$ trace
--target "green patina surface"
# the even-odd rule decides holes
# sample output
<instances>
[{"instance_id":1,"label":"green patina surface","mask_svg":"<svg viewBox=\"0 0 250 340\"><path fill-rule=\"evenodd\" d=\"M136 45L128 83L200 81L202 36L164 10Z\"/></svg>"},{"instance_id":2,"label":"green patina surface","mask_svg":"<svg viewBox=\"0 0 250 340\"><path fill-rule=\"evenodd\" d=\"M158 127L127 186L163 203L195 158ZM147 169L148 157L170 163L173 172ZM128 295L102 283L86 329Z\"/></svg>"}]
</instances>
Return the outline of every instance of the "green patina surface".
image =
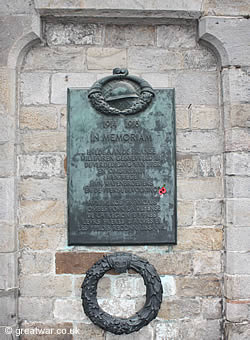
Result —
<instances>
[{"instance_id":1,"label":"green patina surface","mask_svg":"<svg viewBox=\"0 0 250 340\"><path fill-rule=\"evenodd\" d=\"M176 243L176 177L175 114L174 89L161 89L155 90L155 96L150 105L145 111L132 115L105 115L96 111L89 102L88 89L68 89L68 123L67 150L68 198L68 227L69 245L94 244L157 244ZM160 196L159 190L165 183L166 193Z\"/></svg>"}]
</instances>

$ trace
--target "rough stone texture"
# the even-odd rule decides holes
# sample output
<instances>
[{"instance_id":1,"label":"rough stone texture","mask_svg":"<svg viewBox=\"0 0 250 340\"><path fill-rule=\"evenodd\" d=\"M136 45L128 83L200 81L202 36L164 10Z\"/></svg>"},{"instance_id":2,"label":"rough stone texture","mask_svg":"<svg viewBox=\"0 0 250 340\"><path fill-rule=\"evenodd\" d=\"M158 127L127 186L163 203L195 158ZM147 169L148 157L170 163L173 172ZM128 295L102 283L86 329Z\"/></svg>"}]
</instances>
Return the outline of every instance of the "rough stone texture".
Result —
<instances>
[{"instance_id":1,"label":"rough stone texture","mask_svg":"<svg viewBox=\"0 0 250 340\"><path fill-rule=\"evenodd\" d=\"M249 244L250 236L250 228L240 227L236 227L238 228L227 228L226 233L226 238L227 250L230 251L250 251L250 242Z\"/></svg>"},{"instance_id":2,"label":"rough stone texture","mask_svg":"<svg viewBox=\"0 0 250 340\"><path fill-rule=\"evenodd\" d=\"M189 226L193 224L194 209L194 205L193 202L187 201L178 201L177 213L178 217L178 225L181 226Z\"/></svg>"},{"instance_id":3,"label":"rough stone texture","mask_svg":"<svg viewBox=\"0 0 250 340\"><path fill-rule=\"evenodd\" d=\"M206 15L248 15L249 13L249 4L248 0L239 0L235 2L236 1L228 0L204 0L202 10L204 10Z\"/></svg>"},{"instance_id":4,"label":"rough stone texture","mask_svg":"<svg viewBox=\"0 0 250 340\"><path fill-rule=\"evenodd\" d=\"M250 161L250 154L248 153L237 153L229 152L231 153L226 153L225 158L225 166L226 174L229 175L238 175L247 176L249 175L250 165L249 167Z\"/></svg>"},{"instance_id":5,"label":"rough stone texture","mask_svg":"<svg viewBox=\"0 0 250 340\"><path fill-rule=\"evenodd\" d=\"M177 167L177 176L181 178L186 177L197 177L198 173L198 167L199 161L197 157L198 156L191 155L189 154L177 153L176 159L177 163L176 165Z\"/></svg>"},{"instance_id":6,"label":"rough stone texture","mask_svg":"<svg viewBox=\"0 0 250 340\"><path fill-rule=\"evenodd\" d=\"M180 131L178 132L177 133L177 151L182 152L186 152L186 153L190 152L213 153L221 151L222 147L222 137L216 131L206 132L208 131L199 132L201 131L184 132Z\"/></svg>"},{"instance_id":7,"label":"rough stone texture","mask_svg":"<svg viewBox=\"0 0 250 340\"><path fill-rule=\"evenodd\" d=\"M56 129L58 125L58 115L57 108L52 106L45 106L47 107L41 106L32 106L34 107L27 106L29 107L22 106L20 112L20 121L19 119L20 127L21 129L25 129L25 128L33 130L37 130Z\"/></svg>"},{"instance_id":8,"label":"rough stone texture","mask_svg":"<svg viewBox=\"0 0 250 340\"><path fill-rule=\"evenodd\" d=\"M51 131L46 131L42 132L39 132L35 133L35 132L24 134L21 135L21 142L22 148L24 153L41 152L45 152L66 151L66 134L63 130L63 132L56 132L52 133Z\"/></svg>"},{"instance_id":9,"label":"rough stone texture","mask_svg":"<svg viewBox=\"0 0 250 340\"><path fill-rule=\"evenodd\" d=\"M13 143L10 141L6 142L2 142L4 143L0 144L0 176L3 177L7 177L14 174L13 164L14 156L15 149Z\"/></svg>"},{"instance_id":10,"label":"rough stone texture","mask_svg":"<svg viewBox=\"0 0 250 340\"><path fill-rule=\"evenodd\" d=\"M105 30L105 40L104 42L106 46L115 47L138 46L149 46L154 45L155 35L155 26L145 26L125 25L121 26L113 25L106 25Z\"/></svg>"},{"instance_id":11,"label":"rough stone texture","mask_svg":"<svg viewBox=\"0 0 250 340\"><path fill-rule=\"evenodd\" d=\"M180 105L176 105L176 128L179 129L188 129L190 126L190 114L189 109L185 106Z\"/></svg>"},{"instance_id":12,"label":"rough stone texture","mask_svg":"<svg viewBox=\"0 0 250 340\"><path fill-rule=\"evenodd\" d=\"M230 120L228 123L228 127L250 127L250 117L249 119L250 104L240 104L238 105L233 105L231 106L230 115Z\"/></svg>"},{"instance_id":13,"label":"rough stone texture","mask_svg":"<svg viewBox=\"0 0 250 340\"><path fill-rule=\"evenodd\" d=\"M177 293L178 296L188 297L205 296L220 296L221 292L221 288L219 279L217 277L209 276L203 276L201 277L178 277L176 281Z\"/></svg>"},{"instance_id":14,"label":"rough stone texture","mask_svg":"<svg viewBox=\"0 0 250 340\"><path fill-rule=\"evenodd\" d=\"M236 226L234 227L241 226L248 227L250 226L250 222L249 215L250 217L249 206L250 200L248 199L234 199L230 200L227 200L226 204L227 224L229 226Z\"/></svg>"},{"instance_id":15,"label":"rough stone texture","mask_svg":"<svg viewBox=\"0 0 250 340\"><path fill-rule=\"evenodd\" d=\"M233 252L228 251L227 254L226 259L226 263L227 273L230 274L250 274L250 252L245 253Z\"/></svg>"},{"instance_id":16,"label":"rough stone texture","mask_svg":"<svg viewBox=\"0 0 250 340\"><path fill-rule=\"evenodd\" d=\"M0 178L0 221L6 221L10 222L13 221L14 217L13 207L11 205L14 199L14 180L10 178Z\"/></svg>"},{"instance_id":17,"label":"rough stone texture","mask_svg":"<svg viewBox=\"0 0 250 340\"><path fill-rule=\"evenodd\" d=\"M247 129L233 128L235 129L227 130L225 132L225 136L226 148L225 146L226 151L248 151L250 147L250 139L249 132Z\"/></svg>"},{"instance_id":18,"label":"rough stone texture","mask_svg":"<svg viewBox=\"0 0 250 340\"><path fill-rule=\"evenodd\" d=\"M136 311L136 303L135 299L131 300L130 299L111 297L113 298L104 299L99 298L98 301L99 306L106 312L114 316L118 317L127 318L133 315Z\"/></svg>"},{"instance_id":19,"label":"rough stone texture","mask_svg":"<svg viewBox=\"0 0 250 340\"><path fill-rule=\"evenodd\" d=\"M142 277L135 278L132 276L123 275L119 275L119 277L115 277L115 280L113 280L113 285L112 292L115 297L126 298L134 298L146 295L146 287L144 284Z\"/></svg>"},{"instance_id":20,"label":"rough stone texture","mask_svg":"<svg viewBox=\"0 0 250 340\"><path fill-rule=\"evenodd\" d=\"M217 66L217 62L216 59L211 52L207 50L204 47L203 49L199 48L201 49L192 50L188 50L188 51L184 53L184 68L190 69L203 70L208 71L212 71L216 70Z\"/></svg>"},{"instance_id":21,"label":"rough stone texture","mask_svg":"<svg viewBox=\"0 0 250 340\"><path fill-rule=\"evenodd\" d=\"M111 278L107 275L106 275L100 279L98 283L97 290L97 297L100 298L107 298L111 297ZM79 277L75 277L74 284L74 294L76 297L80 297L82 292L81 286L83 282L85 277L82 275Z\"/></svg>"},{"instance_id":22,"label":"rough stone texture","mask_svg":"<svg viewBox=\"0 0 250 340\"><path fill-rule=\"evenodd\" d=\"M152 329L151 325L149 325L142 328L142 329L135 333L129 334L117 335L107 332L105 340L136 340L134 339L141 340L153 340L154 332L153 327Z\"/></svg>"},{"instance_id":23,"label":"rough stone texture","mask_svg":"<svg viewBox=\"0 0 250 340\"><path fill-rule=\"evenodd\" d=\"M221 318L222 310L222 300L218 298L204 298L202 302L202 314L204 318L209 319L219 319Z\"/></svg>"},{"instance_id":24,"label":"rough stone texture","mask_svg":"<svg viewBox=\"0 0 250 340\"><path fill-rule=\"evenodd\" d=\"M179 338L177 339L194 340L213 340L217 339L216 340L221 338L221 325L220 321L216 320L195 320L190 321L183 321L180 326L180 331Z\"/></svg>"},{"instance_id":25,"label":"rough stone texture","mask_svg":"<svg viewBox=\"0 0 250 340\"><path fill-rule=\"evenodd\" d=\"M64 23L47 23L45 26L45 38L48 44L51 45L84 45L100 44L102 36L102 26L97 25L93 24L86 24Z\"/></svg>"},{"instance_id":26,"label":"rough stone texture","mask_svg":"<svg viewBox=\"0 0 250 340\"><path fill-rule=\"evenodd\" d=\"M56 299L54 305L54 309L53 313L54 317L58 320L65 321L65 320L80 321L86 320L87 316L84 314L82 306L82 301L79 297L78 299Z\"/></svg>"},{"instance_id":27,"label":"rough stone texture","mask_svg":"<svg viewBox=\"0 0 250 340\"><path fill-rule=\"evenodd\" d=\"M197 252L194 256L193 262L193 266L194 274L197 275L204 274L208 274L212 273L217 274L221 272L221 253L218 251L215 251L211 252Z\"/></svg>"},{"instance_id":28,"label":"rough stone texture","mask_svg":"<svg viewBox=\"0 0 250 340\"><path fill-rule=\"evenodd\" d=\"M161 25L157 27L157 46L160 47L170 49L188 49L195 48L197 43L196 42L196 38L195 25L192 21L190 24L186 21L186 25Z\"/></svg>"},{"instance_id":29,"label":"rough stone texture","mask_svg":"<svg viewBox=\"0 0 250 340\"><path fill-rule=\"evenodd\" d=\"M250 185L250 177L228 176L224 179L226 179L226 189L227 197L231 198L235 197L240 198L250 198L250 193L249 189Z\"/></svg>"},{"instance_id":30,"label":"rough stone texture","mask_svg":"<svg viewBox=\"0 0 250 340\"><path fill-rule=\"evenodd\" d=\"M75 332L74 339L75 340L91 340L89 339L98 340L103 340L104 338L104 330L98 327L93 324L79 323L76 324L76 330L79 332ZM80 332L79 333L79 334L76 333Z\"/></svg>"},{"instance_id":31,"label":"rough stone texture","mask_svg":"<svg viewBox=\"0 0 250 340\"><path fill-rule=\"evenodd\" d=\"M0 326L10 326L16 323L16 304L17 292L13 290L10 290L6 292L0 290L0 307L1 305L0 312Z\"/></svg>"},{"instance_id":32,"label":"rough stone texture","mask_svg":"<svg viewBox=\"0 0 250 340\"><path fill-rule=\"evenodd\" d=\"M156 333L156 340L165 340L169 339L178 340L179 338L179 325L177 322L173 322L172 321L165 323L167 322L162 323L158 322L155 327Z\"/></svg>"},{"instance_id":33,"label":"rough stone texture","mask_svg":"<svg viewBox=\"0 0 250 340\"><path fill-rule=\"evenodd\" d=\"M64 213L65 207L63 202L57 201L21 201L20 210L20 224L31 225L38 225L45 224L49 225L64 224L65 220L64 219Z\"/></svg>"},{"instance_id":34,"label":"rough stone texture","mask_svg":"<svg viewBox=\"0 0 250 340\"><path fill-rule=\"evenodd\" d=\"M15 232L15 228L13 224L5 223L1 222L0 227L1 239L0 248L0 252L4 253L5 252L11 252L15 250L15 236L16 238Z\"/></svg>"},{"instance_id":35,"label":"rough stone texture","mask_svg":"<svg viewBox=\"0 0 250 340\"><path fill-rule=\"evenodd\" d=\"M235 276L226 274L228 275L225 275L225 296L229 299L250 299L250 276L248 275L239 275Z\"/></svg>"},{"instance_id":36,"label":"rough stone texture","mask_svg":"<svg viewBox=\"0 0 250 340\"><path fill-rule=\"evenodd\" d=\"M21 91L22 103L25 105L49 104L49 88L50 74L46 73L24 73L22 74L21 85Z\"/></svg>"},{"instance_id":37,"label":"rough stone texture","mask_svg":"<svg viewBox=\"0 0 250 340\"><path fill-rule=\"evenodd\" d=\"M66 104L67 102L67 88L76 87L80 87L87 88L93 85L93 84L96 80L96 75L91 73L57 73L52 76L52 81L51 79L52 84L51 95L51 103L56 104Z\"/></svg>"},{"instance_id":38,"label":"rough stone texture","mask_svg":"<svg viewBox=\"0 0 250 340\"><path fill-rule=\"evenodd\" d=\"M223 160L221 155L207 156L209 155L203 155L199 157L198 171L198 175L204 177L217 177L222 176L223 172Z\"/></svg>"},{"instance_id":39,"label":"rough stone texture","mask_svg":"<svg viewBox=\"0 0 250 340\"><path fill-rule=\"evenodd\" d=\"M228 321L235 322L242 322L247 321L249 320L248 315L249 317L249 308L250 302L249 304L242 302L244 303L235 303L227 302L226 305L226 318Z\"/></svg>"},{"instance_id":40,"label":"rough stone texture","mask_svg":"<svg viewBox=\"0 0 250 340\"><path fill-rule=\"evenodd\" d=\"M74 329L72 323L21 323L21 329L17 332L20 333L20 335L23 330L23 336L22 334L20 340L38 340L36 339L43 340L73 340ZM45 335L40 335L43 334Z\"/></svg>"},{"instance_id":41,"label":"rough stone texture","mask_svg":"<svg viewBox=\"0 0 250 340\"><path fill-rule=\"evenodd\" d=\"M195 179L189 178L191 179L178 179L177 183L178 187L178 191L177 194L179 199L189 200L210 199L217 198L221 198L222 196L222 187L221 178L199 178Z\"/></svg>"},{"instance_id":42,"label":"rough stone texture","mask_svg":"<svg viewBox=\"0 0 250 340\"><path fill-rule=\"evenodd\" d=\"M90 47L87 51L87 59L88 69L91 70L111 70L115 67L113 66L116 65L116 67L125 67L127 62L126 61L126 50L124 49L110 48L104 48Z\"/></svg>"},{"instance_id":43,"label":"rough stone texture","mask_svg":"<svg viewBox=\"0 0 250 340\"><path fill-rule=\"evenodd\" d=\"M163 289L163 296L171 296L176 294L176 287L175 280L173 276L163 276L165 277L161 277L161 281Z\"/></svg>"},{"instance_id":44,"label":"rough stone texture","mask_svg":"<svg viewBox=\"0 0 250 340\"><path fill-rule=\"evenodd\" d=\"M60 154L53 154L45 153L47 154L24 155L20 156L19 160L20 162L20 172L21 176L30 176L34 177L47 178L53 176L59 176L64 177L63 160L63 156Z\"/></svg>"},{"instance_id":45,"label":"rough stone texture","mask_svg":"<svg viewBox=\"0 0 250 340\"><path fill-rule=\"evenodd\" d=\"M27 248L35 250L56 249L60 249L66 247L66 234L67 230L65 228L53 227L41 227L37 228L33 227L33 228L27 227L29 228L23 228L19 230L19 239L20 245L19 243L20 248Z\"/></svg>"},{"instance_id":46,"label":"rough stone texture","mask_svg":"<svg viewBox=\"0 0 250 340\"><path fill-rule=\"evenodd\" d=\"M20 320L39 321L46 320L50 320L52 319L52 315L53 301L51 298L23 297L21 296L19 299L19 314Z\"/></svg>"},{"instance_id":47,"label":"rough stone texture","mask_svg":"<svg viewBox=\"0 0 250 340\"><path fill-rule=\"evenodd\" d=\"M23 251L20 258L19 259L19 269L22 274L22 275L37 274L47 274L52 272L53 266L53 256L51 252L41 252L43 253L37 252Z\"/></svg>"},{"instance_id":48,"label":"rough stone texture","mask_svg":"<svg viewBox=\"0 0 250 340\"><path fill-rule=\"evenodd\" d=\"M72 292L72 281L70 277L66 276L59 276L61 277L55 276L57 277L51 275L47 276L39 275L33 276L35 275L27 275L23 276L20 276L20 292L21 296L45 297L66 297L71 296Z\"/></svg>"},{"instance_id":49,"label":"rough stone texture","mask_svg":"<svg viewBox=\"0 0 250 340\"><path fill-rule=\"evenodd\" d=\"M199 225L217 225L221 224L222 220L222 201L214 200L204 200L202 201L197 201L195 209L196 209L196 224Z\"/></svg>"},{"instance_id":50,"label":"rough stone texture","mask_svg":"<svg viewBox=\"0 0 250 340\"><path fill-rule=\"evenodd\" d=\"M176 319L197 317L200 313L200 304L199 300L193 299L179 299L177 300L167 300L162 302L158 317L167 320Z\"/></svg>"},{"instance_id":51,"label":"rough stone texture","mask_svg":"<svg viewBox=\"0 0 250 340\"><path fill-rule=\"evenodd\" d=\"M219 128L220 118L220 116L217 108L215 107L200 106L196 106L192 107L192 105L190 109L191 117L191 125L192 129L196 130L197 129L215 129Z\"/></svg>"},{"instance_id":52,"label":"rough stone texture","mask_svg":"<svg viewBox=\"0 0 250 340\"><path fill-rule=\"evenodd\" d=\"M226 326L226 335L228 340L248 340L250 336L250 328L249 324L231 324L227 323Z\"/></svg>"},{"instance_id":53,"label":"rough stone texture","mask_svg":"<svg viewBox=\"0 0 250 340\"><path fill-rule=\"evenodd\" d=\"M0 254L0 265L1 269L0 276L0 289L5 290L7 290L15 287L15 261L16 261L14 253L8 253L4 254Z\"/></svg>"},{"instance_id":54,"label":"rough stone texture","mask_svg":"<svg viewBox=\"0 0 250 340\"><path fill-rule=\"evenodd\" d=\"M22 179L19 184L19 188L20 196L23 200L57 200L64 201L66 198L66 185L67 187L66 179L57 178L53 178L55 177L47 179L34 179L32 178Z\"/></svg>"},{"instance_id":55,"label":"rough stone texture","mask_svg":"<svg viewBox=\"0 0 250 340\"><path fill-rule=\"evenodd\" d=\"M196 228L178 228L178 243L175 248L176 251L181 250L194 250L192 249L201 250L221 250L223 247L223 230L219 228L200 228L194 227Z\"/></svg>"}]
</instances>

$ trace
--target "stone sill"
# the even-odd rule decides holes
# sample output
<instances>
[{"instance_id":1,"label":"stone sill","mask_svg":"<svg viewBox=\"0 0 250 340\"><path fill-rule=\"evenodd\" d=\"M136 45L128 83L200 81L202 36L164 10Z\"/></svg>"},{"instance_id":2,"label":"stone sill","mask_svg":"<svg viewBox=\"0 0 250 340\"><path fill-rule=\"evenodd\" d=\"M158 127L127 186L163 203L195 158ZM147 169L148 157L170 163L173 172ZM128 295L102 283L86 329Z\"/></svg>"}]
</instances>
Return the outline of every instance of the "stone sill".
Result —
<instances>
[{"instance_id":1,"label":"stone sill","mask_svg":"<svg viewBox=\"0 0 250 340\"><path fill-rule=\"evenodd\" d=\"M129 18L152 19L170 18L193 19L197 19L201 17L202 11L201 13L202 0L191 0L185 3L183 0L174 0L170 2L163 0L159 0L155 1L151 0L136 1L132 0L84 0L75 0L68 3L64 0L60 1L42 0L35 0L35 8L40 15L41 16L74 16L104 18Z\"/></svg>"}]
</instances>

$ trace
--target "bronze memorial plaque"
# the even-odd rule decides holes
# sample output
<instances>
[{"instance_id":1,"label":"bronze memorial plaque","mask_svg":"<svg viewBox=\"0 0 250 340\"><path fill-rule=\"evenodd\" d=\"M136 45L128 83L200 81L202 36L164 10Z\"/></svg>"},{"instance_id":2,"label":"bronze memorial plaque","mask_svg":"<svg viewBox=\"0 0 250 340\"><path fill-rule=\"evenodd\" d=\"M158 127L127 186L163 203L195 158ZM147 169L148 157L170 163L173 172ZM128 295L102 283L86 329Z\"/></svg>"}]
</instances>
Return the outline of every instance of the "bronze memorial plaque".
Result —
<instances>
[{"instance_id":1,"label":"bronze memorial plaque","mask_svg":"<svg viewBox=\"0 0 250 340\"><path fill-rule=\"evenodd\" d=\"M68 89L67 160L68 190L68 245L81 245L90 244L94 245L131 244L176 244L177 225L176 210L176 147L174 89L154 89L143 79L128 75L127 69L114 69L112 76L106 77L98 81L89 89Z\"/></svg>"}]
</instances>

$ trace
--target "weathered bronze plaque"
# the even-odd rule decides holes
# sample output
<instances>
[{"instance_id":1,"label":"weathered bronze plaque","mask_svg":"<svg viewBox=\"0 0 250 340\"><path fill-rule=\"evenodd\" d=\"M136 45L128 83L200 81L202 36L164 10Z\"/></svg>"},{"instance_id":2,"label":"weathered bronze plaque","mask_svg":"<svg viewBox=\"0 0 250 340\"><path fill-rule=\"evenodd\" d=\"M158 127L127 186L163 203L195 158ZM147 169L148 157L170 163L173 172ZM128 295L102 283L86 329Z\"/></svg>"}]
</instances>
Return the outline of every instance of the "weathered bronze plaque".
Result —
<instances>
[{"instance_id":1,"label":"weathered bronze plaque","mask_svg":"<svg viewBox=\"0 0 250 340\"><path fill-rule=\"evenodd\" d=\"M153 90L147 82L139 78L128 75L126 70L115 69L113 76L107 77L94 84L91 89L68 89L68 127L67 160L68 188L68 239L69 245L100 244L176 244L176 177L175 116L174 89L157 89Z\"/></svg>"}]
</instances>

